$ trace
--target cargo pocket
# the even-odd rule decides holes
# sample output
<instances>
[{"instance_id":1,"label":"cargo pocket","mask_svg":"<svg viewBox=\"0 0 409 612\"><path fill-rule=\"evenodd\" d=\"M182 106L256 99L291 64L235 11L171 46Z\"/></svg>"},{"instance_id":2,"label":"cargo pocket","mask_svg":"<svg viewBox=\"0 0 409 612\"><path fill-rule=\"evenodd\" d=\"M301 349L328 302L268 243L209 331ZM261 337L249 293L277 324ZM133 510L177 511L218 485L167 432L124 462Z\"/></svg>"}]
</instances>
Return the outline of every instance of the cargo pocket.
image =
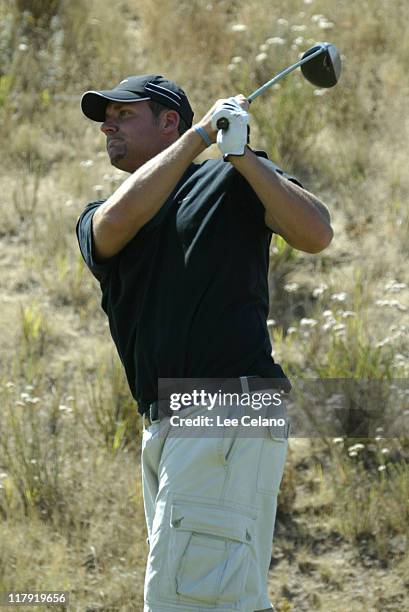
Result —
<instances>
[{"instance_id":1,"label":"cargo pocket","mask_svg":"<svg viewBox=\"0 0 409 612\"><path fill-rule=\"evenodd\" d=\"M216 604L233 604L240 600L245 590L250 560L250 544L253 540L256 515L249 510L248 514L234 509L229 505L213 505L209 503L198 503L194 501L175 501L171 508L171 534L170 545L173 552L169 569L172 581L180 602L212 605Z\"/></svg>"}]
</instances>

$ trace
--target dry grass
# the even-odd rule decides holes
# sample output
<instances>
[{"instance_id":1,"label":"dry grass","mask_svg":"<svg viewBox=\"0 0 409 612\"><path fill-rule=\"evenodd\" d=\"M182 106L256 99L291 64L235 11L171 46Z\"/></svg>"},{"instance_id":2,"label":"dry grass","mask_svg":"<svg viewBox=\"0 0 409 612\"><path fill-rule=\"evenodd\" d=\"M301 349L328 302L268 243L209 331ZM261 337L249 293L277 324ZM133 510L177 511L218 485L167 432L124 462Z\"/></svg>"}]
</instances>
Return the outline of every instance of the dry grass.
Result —
<instances>
[{"instance_id":1,"label":"dry grass","mask_svg":"<svg viewBox=\"0 0 409 612\"><path fill-rule=\"evenodd\" d=\"M341 49L344 69L336 89L318 93L296 73L252 104L252 143L298 177L330 206L336 235L331 247L317 257L294 252L278 240L271 250L271 333L275 358L295 376L408 379L409 282L406 263L409 231L407 153L409 123L405 116L408 82L409 41L405 29L409 19L409 6L402 0L390 4L375 0L353 4L345 0L273 3L262 0L163 0L160 4L147 0L85 0L34 2L6 0L0 4L0 140L2 147L0 226L2 297L0 372L0 591L29 587L70 590L74 610L141 610L146 548L139 475L140 425L99 304L99 288L82 263L74 233L76 219L86 202L108 196L123 176L108 166L102 137L95 125L81 117L78 106L80 93L87 88L111 86L129 74L157 71L179 81L186 90L199 117L217 97L253 90L318 40L331 40ZM408 444L406 439L294 442L280 504L278 533L270 589L279 611L318 609L334 611L403 609L401 578L407 574Z\"/></svg>"}]
</instances>

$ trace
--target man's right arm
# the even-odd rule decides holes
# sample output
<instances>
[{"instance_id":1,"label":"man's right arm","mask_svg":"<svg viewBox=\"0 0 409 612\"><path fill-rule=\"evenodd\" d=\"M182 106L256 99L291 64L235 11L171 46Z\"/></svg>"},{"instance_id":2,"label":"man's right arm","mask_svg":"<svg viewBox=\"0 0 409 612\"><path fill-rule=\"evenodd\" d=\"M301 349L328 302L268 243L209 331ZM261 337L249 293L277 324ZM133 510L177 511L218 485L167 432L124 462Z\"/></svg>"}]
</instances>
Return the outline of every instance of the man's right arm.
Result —
<instances>
[{"instance_id":1,"label":"man's right arm","mask_svg":"<svg viewBox=\"0 0 409 612\"><path fill-rule=\"evenodd\" d=\"M152 218L165 202L189 165L206 147L202 138L194 129L189 129L180 138L147 162L130 175L114 193L95 212L92 221L93 239L96 258L101 261L115 255L135 236L142 226Z\"/></svg>"}]
</instances>

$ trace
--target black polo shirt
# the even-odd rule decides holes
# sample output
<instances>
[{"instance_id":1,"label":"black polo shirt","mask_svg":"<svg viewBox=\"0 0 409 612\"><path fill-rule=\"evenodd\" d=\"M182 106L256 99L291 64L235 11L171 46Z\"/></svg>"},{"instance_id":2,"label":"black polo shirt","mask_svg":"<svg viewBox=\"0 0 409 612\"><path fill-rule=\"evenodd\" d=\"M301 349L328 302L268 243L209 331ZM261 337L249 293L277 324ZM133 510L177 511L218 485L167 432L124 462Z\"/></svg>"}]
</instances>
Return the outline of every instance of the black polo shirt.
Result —
<instances>
[{"instance_id":1,"label":"black polo shirt","mask_svg":"<svg viewBox=\"0 0 409 612\"><path fill-rule=\"evenodd\" d=\"M232 378L251 374L271 378L280 378L281 369L274 364L266 321L269 313L268 270L272 231L264 224L264 207L249 184L232 165L221 160L208 160L201 164L191 164L168 199L154 216L119 253L100 264L94 260L91 222L93 214L103 201L88 204L77 221L76 233L84 260L100 284L102 295L101 306L108 316L111 333L126 372L128 382L141 414L147 410L149 403L157 399L158 378ZM275 166L276 171L299 184L297 180L285 174Z\"/></svg>"}]
</instances>

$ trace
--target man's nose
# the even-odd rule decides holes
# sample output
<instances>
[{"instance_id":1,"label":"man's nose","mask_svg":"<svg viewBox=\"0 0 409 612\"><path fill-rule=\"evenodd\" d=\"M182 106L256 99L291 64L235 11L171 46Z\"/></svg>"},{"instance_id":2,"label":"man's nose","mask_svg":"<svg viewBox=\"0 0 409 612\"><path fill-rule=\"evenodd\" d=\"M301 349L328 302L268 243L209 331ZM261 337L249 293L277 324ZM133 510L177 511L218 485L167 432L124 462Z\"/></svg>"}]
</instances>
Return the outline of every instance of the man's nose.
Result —
<instances>
[{"instance_id":1,"label":"man's nose","mask_svg":"<svg viewBox=\"0 0 409 612\"><path fill-rule=\"evenodd\" d=\"M114 119L110 118L111 119L107 119L102 123L100 128L103 133L107 135L109 133L113 133L117 131L118 130L118 126L116 124Z\"/></svg>"}]
</instances>

